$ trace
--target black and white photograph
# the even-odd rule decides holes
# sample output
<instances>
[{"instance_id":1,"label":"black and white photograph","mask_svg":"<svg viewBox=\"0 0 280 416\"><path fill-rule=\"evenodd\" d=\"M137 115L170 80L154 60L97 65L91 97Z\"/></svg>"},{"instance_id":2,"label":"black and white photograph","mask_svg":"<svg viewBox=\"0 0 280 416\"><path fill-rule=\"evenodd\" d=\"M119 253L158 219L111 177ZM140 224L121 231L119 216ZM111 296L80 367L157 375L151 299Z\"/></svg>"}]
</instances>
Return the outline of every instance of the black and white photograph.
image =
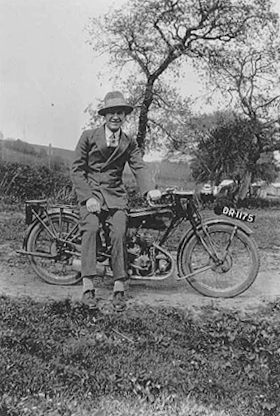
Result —
<instances>
[{"instance_id":1,"label":"black and white photograph","mask_svg":"<svg viewBox=\"0 0 280 416\"><path fill-rule=\"evenodd\" d=\"M280 0L37 0L0 0L0 416L280 416Z\"/></svg>"}]
</instances>

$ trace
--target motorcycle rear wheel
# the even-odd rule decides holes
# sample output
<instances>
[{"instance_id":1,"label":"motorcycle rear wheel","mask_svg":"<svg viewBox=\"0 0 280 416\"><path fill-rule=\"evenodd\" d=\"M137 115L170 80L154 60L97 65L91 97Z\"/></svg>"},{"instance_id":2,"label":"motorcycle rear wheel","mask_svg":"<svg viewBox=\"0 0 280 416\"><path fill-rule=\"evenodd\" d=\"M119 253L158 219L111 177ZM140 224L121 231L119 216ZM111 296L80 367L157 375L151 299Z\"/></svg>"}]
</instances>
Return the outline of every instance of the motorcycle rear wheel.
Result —
<instances>
[{"instance_id":1,"label":"motorcycle rear wheel","mask_svg":"<svg viewBox=\"0 0 280 416\"><path fill-rule=\"evenodd\" d=\"M72 264L74 256L73 255L64 253L63 249L59 249L56 239L52 237L43 225L38 221L29 234L27 242L27 251L31 252L35 252L53 255L60 253L56 259L52 259L29 254L29 259L34 270L38 276L48 283L56 285L73 285L77 283L81 280L81 273L73 270ZM66 239L69 234L77 225L77 218L70 214L64 212L60 218L60 213L54 213L50 215L52 226L49 225L50 230L55 231L57 237ZM67 239L72 239L73 235ZM44 223L48 224L46 219Z\"/></svg>"},{"instance_id":2,"label":"motorcycle rear wheel","mask_svg":"<svg viewBox=\"0 0 280 416\"><path fill-rule=\"evenodd\" d=\"M208 230L212 243L221 259L231 238L233 238L229 246L228 252L222 264L218 265L211 258L209 254L197 236L193 235L188 239L182 241L178 257L178 268L179 276L185 276L190 285L197 291L206 296L227 298L234 297L242 293L249 288L256 279L260 265L258 251L255 240L239 228L233 236L234 226L226 224L213 224L208 226ZM186 276L195 272L197 273L189 277ZM205 235L204 241L208 241ZM208 267L208 270L201 270Z\"/></svg>"}]
</instances>

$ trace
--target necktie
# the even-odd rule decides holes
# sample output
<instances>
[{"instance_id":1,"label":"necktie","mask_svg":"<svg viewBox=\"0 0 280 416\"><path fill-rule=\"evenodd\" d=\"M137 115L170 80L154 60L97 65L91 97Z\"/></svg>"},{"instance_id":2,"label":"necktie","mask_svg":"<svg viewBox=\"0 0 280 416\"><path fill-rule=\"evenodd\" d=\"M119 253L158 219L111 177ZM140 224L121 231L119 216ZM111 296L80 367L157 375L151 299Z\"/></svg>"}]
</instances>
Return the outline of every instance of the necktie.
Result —
<instances>
[{"instance_id":1,"label":"necktie","mask_svg":"<svg viewBox=\"0 0 280 416\"><path fill-rule=\"evenodd\" d=\"M118 139L117 138L113 133L110 138L110 147L117 147L118 143Z\"/></svg>"}]
</instances>

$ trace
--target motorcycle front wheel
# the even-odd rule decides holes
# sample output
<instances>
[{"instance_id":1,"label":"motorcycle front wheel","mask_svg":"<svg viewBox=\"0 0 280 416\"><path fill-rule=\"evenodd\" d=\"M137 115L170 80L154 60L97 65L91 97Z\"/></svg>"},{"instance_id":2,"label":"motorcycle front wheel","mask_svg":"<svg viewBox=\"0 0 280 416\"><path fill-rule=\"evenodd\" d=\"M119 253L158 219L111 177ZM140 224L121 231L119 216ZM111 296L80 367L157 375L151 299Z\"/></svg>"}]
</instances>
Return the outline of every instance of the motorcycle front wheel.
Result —
<instances>
[{"instance_id":1,"label":"motorcycle front wheel","mask_svg":"<svg viewBox=\"0 0 280 416\"><path fill-rule=\"evenodd\" d=\"M81 273L73 269L73 261L74 257L68 246L60 241L63 240L75 242L79 235L77 218L70 214L64 212L61 216L58 212L49 215L50 220L45 219L43 224L38 221L29 234L27 242L27 251L39 254L29 255L29 259L34 270L38 276L48 283L58 285L72 285L78 283L81 279Z\"/></svg>"},{"instance_id":2,"label":"motorcycle front wheel","mask_svg":"<svg viewBox=\"0 0 280 416\"><path fill-rule=\"evenodd\" d=\"M201 231L203 242L194 234L188 239L183 240L180 245L178 256L178 268L179 276L184 276L192 287L201 294L211 297L220 297L227 298L234 297L242 293L250 287L256 278L259 270L259 259L258 250L254 239L247 234L241 229L234 229L234 226L226 224L212 224L207 226L208 232L208 236ZM208 251L212 253L214 249L220 261L215 261Z\"/></svg>"}]
</instances>

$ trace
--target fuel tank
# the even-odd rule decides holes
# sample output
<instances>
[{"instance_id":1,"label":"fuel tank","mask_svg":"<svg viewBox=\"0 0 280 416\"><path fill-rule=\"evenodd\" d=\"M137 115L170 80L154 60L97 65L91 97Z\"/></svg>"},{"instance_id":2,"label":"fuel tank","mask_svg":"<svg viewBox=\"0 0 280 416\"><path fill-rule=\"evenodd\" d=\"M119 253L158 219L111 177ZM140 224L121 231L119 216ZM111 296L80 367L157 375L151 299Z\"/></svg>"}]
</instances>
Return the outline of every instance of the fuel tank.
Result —
<instances>
[{"instance_id":1,"label":"fuel tank","mask_svg":"<svg viewBox=\"0 0 280 416\"><path fill-rule=\"evenodd\" d=\"M136 209L130 210L128 214L128 227L136 228L141 227L161 230L166 228L170 223L174 215L171 209L165 208L151 207L153 208L148 208Z\"/></svg>"}]
</instances>

